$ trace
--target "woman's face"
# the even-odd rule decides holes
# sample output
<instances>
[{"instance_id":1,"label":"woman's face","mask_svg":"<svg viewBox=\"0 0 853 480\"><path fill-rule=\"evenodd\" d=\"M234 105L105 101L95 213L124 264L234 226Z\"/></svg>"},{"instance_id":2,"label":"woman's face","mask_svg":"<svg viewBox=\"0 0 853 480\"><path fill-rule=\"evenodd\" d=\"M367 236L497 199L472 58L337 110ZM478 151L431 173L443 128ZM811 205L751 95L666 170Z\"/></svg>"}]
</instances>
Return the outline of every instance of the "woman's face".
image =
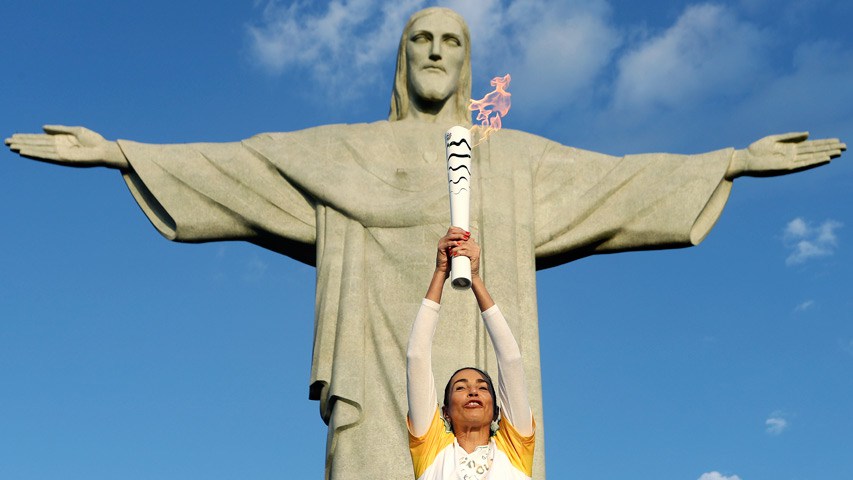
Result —
<instances>
[{"instance_id":1,"label":"woman's face","mask_svg":"<svg viewBox=\"0 0 853 480\"><path fill-rule=\"evenodd\" d=\"M450 380L450 400L446 408L446 413L455 431L466 428L488 427L493 419L494 411L494 400L489 390L487 382L480 372L472 369L467 369L457 372Z\"/></svg>"}]
</instances>

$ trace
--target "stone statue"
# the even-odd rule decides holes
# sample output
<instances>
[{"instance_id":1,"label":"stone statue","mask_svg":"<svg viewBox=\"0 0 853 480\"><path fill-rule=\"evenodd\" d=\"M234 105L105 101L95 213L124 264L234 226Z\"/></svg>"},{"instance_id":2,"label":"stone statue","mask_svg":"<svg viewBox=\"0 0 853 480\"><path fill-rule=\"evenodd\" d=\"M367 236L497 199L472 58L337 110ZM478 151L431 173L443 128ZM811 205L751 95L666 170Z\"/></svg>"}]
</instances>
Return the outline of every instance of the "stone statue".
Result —
<instances>
[{"instance_id":1,"label":"stone statue","mask_svg":"<svg viewBox=\"0 0 853 480\"><path fill-rule=\"evenodd\" d=\"M434 269L428 260L437 239L446 231L449 220L443 132L452 125L471 125L467 105L471 89L469 28L458 14L445 8L431 8L413 14L404 29L400 44L389 120L366 124L323 126L295 132L261 134L238 143L153 145L123 140L111 141L84 127L44 126L44 134L14 134L5 144L24 157L70 166L103 166L119 169L135 199L156 228L171 241L244 240L281 253L317 268L314 347L309 398L319 401L321 417L328 425L326 477L334 479L411 478L405 430L405 344L423 293L422 286ZM826 164L847 148L837 139L808 141L806 132L765 137L743 150L725 149L699 155L642 154L617 157L571 148L521 131L502 130L474 150L471 225L484 250L481 271L507 318L522 350L538 432L535 478L544 478L544 447L535 272L593 254L690 246L700 243L720 215L736 177L780 175ZM441 309L444 320L435 335L435 378L444 380L458 367L468 365L494 369L494 360L472 296L448 292Z\"/></svg>"}]
</instances>

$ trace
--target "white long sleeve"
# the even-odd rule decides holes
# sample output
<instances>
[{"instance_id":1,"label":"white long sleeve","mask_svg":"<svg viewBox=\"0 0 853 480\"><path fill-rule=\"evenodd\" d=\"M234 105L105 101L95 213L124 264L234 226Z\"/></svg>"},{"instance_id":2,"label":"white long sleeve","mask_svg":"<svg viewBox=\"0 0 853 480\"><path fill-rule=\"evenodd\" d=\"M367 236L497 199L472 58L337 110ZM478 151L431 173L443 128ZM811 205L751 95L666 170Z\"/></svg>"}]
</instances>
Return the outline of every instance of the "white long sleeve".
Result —
<instances>
[{"instance_id":1,"label":"white long sleeve","mask_svg":"<svg viewBox=\"0 0 853 480\"><path fill-rule=\"evenodd\" d=\"M498 369L498 393L502 407L502 414L515 428L521 435L526 436L533 434L533 420L527 392L521 353L517 343L498 305L494 305L481 314L496 354Z\"/></svg>"},{"instance_id":2,"label":"white long sleeve","mask_svg":"<svg viewBox=\"0 0 853 480\"><path fill-rule=\"evenodd\" d=\"M413 435L420 436L426 433L435 413L437 406L437 397L431 361L431 355L434 333L439 320L440 304L424 298L412 327L407 348L407 387L410 429Z\"/></svg>"}]
</instances>

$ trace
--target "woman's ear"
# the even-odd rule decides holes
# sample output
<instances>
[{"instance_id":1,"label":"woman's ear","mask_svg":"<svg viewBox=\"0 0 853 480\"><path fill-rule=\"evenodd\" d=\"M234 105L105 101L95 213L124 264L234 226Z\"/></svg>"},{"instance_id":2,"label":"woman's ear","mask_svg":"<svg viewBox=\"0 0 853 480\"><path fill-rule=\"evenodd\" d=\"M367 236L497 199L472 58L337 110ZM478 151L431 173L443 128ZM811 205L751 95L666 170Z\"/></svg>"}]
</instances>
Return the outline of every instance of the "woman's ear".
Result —
<instances>
[{"instance_id":1,"label":"woman's ear","mask_svg":"<svg viewBox=\"0 0 853 480\"><path fill-rule=\"evenodd\" d=\"M444 407L441 407L441 419L444 425L446 434L447 433L453 433L452 425L446 411L446 407L442 406Z\"/></svg>"}]
</instances>

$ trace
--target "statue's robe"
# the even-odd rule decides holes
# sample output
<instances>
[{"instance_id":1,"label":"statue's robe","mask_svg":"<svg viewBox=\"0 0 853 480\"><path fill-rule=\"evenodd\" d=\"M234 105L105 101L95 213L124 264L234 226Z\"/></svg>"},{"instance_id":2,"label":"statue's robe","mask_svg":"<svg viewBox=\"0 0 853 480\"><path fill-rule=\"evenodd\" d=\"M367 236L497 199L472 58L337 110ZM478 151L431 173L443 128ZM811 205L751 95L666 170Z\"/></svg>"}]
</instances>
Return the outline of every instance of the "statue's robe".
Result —
<instances>
[{"instance_id":1,"label":"statue's robe","mask_svg":"<svg viewBox=\"0 0 853 480\"><path fill-rule=\"evenodd\" d=\"M443 134L448 125L383 121L370 124L324 126L290 133L262 134L238 143L163 145L118 142L133 168L124 175L132 193L156 228L167 238L178 241L246 240L317 267L315 331L309 398L320 401L321 415L329 426L326 473L332 479L412 478L405 427L405 352L409 330L434 269L434 248L450 221ZM525 371L537 427L536 478L544 478L544 444L541 389L535 271L591 254L695 245L702 240L718 218L732 185L724 178L732 149L694 156L654 154L615 157L568 147L524 132L503 130L474 150L471 229L483 248L482 276L507 318L525 359ZM465 365L495 370L493 354L481 323L473 294L446 290L434 348L434 368L438 392L455 369Z\"/></svg>"}]
</instances>

